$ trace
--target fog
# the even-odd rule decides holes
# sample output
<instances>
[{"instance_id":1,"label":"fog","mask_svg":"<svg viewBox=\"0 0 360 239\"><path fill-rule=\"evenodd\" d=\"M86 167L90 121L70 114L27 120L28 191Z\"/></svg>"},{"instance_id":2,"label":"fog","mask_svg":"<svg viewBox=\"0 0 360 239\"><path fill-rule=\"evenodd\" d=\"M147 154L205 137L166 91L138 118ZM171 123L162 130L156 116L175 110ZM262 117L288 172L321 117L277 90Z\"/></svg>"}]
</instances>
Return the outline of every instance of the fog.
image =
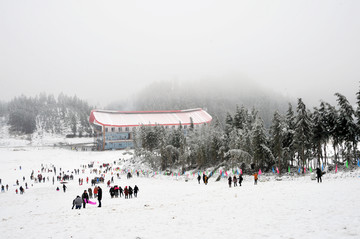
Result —
<instances>
[{"instance_id":1,"label":"fog","mask_svg":"<svg viewBox=\"0 0 360 239\"><path fill-rule=\"evenodd\" d=\"M218 85L225 83L229 85L236 81L247 82L292 98L302 97L307 104L318 104L320 99L333 103L336 99L334 93L339 92L346 96L351 103L355 103L355 95L360 85L360 46L360 1L311 0L287 1L269 1L265 0L233 1L191 0L174 1L158 0L146 1L56 1L37 0L33 1L0 1L0 100L9 100L21 94L32 96L41 92L75 94L93 104L103 105L126 98L130 98L146 86L156 81L192 82L202 80L205 85L208 79L216 79Z\"/></svg>"}]
</instances>

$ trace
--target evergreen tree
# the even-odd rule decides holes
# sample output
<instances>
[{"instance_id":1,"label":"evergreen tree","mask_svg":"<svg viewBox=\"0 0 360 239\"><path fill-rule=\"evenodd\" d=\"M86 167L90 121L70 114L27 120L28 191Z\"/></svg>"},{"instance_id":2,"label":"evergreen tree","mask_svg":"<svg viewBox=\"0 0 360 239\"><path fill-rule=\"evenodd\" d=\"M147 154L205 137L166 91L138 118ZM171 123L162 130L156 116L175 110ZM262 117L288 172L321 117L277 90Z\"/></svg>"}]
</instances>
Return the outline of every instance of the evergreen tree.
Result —
<instances>
[{"instance_id":1,"label":"evergreen tree","mask_svg":"<svg viewBox=\"0 0 360 239\"><path fill-rule=\"evenodd\" d=\"M339 114L335 107L327 103L325 103L326 107L326 116L325 114L327 124L326 125L329 136L332 140L332 144L334 152L334 158L335 164L338 160L338 147L341 141L340 136L340 128L338 124L337 124L339 116Z\"/></svg>"},{"instance_id":2,"label":"evergreen tree","mask_svg":"<svg viewBox=\"0 0 360 239\"><path fill-rule=\"evenodd\" d=\"M254 151L253 157L253 161L256 170L260 168L268 167L270 166L268 161L267 158L269 151L267 145L267 139L265 129L262 120L258 118L255 123L254 127L253 138L252 143L253 141L253 153Z\"/></svg>"},{"instance_id":3,"label":"evergreen tree","mask_svg":"<svg viewBox=\"0 0 360 239\"><path fill-rule=\"evenodd\" d=\"M320 162L322 158L322 145L326 139L326 129L322 117L321 113L319 109L315 107L312 116L313 129L312 132L312 141L315 155L317 156L317 166L320 167Z\"/></svg>"},{"instance_id":4,"label":"evergreen tree","mask_svg":"<svg viewBox=\"0 0 360 239\"><path fill-rule=\"evenodd\" d=\"M281 172L282 165L281 161L283 160L283 149L284 131L284 127L283 120L281 116L278 112L279 111L275 111L274 116L272 121L271 130L270 132L272 137L273 153L274 157L277 158L279 171Z\"/></svg>"},{"instance_id":5,"label":"evergreen tree","mask_svg":"<svg viewBox=\"0 0 360 239\"><path fill-rule=\"evenodd\" d=\"M295 153L294 137L295 133L295 119L294 112L292 108L292 106L289 102L289 104L285 120L285 128L283 144L284 152L284 158L288 161L293 165L293 161Z\"/></svg>"},{"instance_id":6,"label":"evergreen tree","mask_svg":"<svg viewBox=\"0 0 360 239\"><path fill-rule=\"evenodd\" d=\"M357 129L356 125L354 121L354 117L355 113L352 107L348 101L345 96L341 95L340 93L336 93L338 103L340 107L339 112L339 116L337 124L338 124L340 129L339 134L341 141L344 141L347 152L346 156L347 160L351 161L351 151L353 148L353 155L355 158L355 154L357 142L356 135Z\"/></svg>"},{"instance_id":7,"label":"evergreen tree","mask_svg":"<svg viewBox=\"0 0 360 239\"><path fill-rule=\"evenodd\" d=\"M301 98L298 99L297 113L295 131L295 137L294 137L296 148L297 146L297 151L300 158L300 162L302 162L302 166L304 167L306 162L305 153L309 153L308 151L311 147L311 141L310 143L311 135L311 131L312 133L311 127L312 127L308 111L307 112L306 107Z\"/></svg>"}]
</instances>

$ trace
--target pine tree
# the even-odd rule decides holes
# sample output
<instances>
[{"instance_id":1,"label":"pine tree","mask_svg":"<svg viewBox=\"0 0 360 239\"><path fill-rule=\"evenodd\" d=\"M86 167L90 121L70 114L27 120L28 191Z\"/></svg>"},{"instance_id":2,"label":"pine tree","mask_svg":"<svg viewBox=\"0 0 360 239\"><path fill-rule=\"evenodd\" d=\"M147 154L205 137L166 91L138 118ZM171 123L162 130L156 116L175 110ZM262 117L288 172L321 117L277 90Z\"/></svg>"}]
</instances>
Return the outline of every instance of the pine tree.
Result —
<instances>
[{"instance_id":1,"label":"pine tree","mask_svg":"<svg viewBox=\"0 0 360 239\"><path fill-rule=\"evenodd\" d=\"M325 103L326 107L326 116L325 114L327 124L326 125L329 136L332 140L332 144L334 152L334 158L335 164L338 160L338 147L341 141L340 136L340 128L338 124L337 124L339 116L339 114L335 107L329 104L330 103Z\"/></svg>"},{"instance_id":2,"label":"pine tree","mask_svg":"<svg viewBox=\"0 0 360 239\"><path fill-rule=\"evenodd\" d=\"M295 153L294 137L295 133L295 118L293 108L292 110L292 106L289 102L289 104L285 120L285 128L283 144L284 152L284 156L288 162L289 160L292 166Z\"/></svg>"},{"instance_id":3,"label":"pine tree","mask_svg":"<svg viewBox=\"0 0 360 239\"><path fill-rule=\"evenodd\" d=\"M321 113L319 109L315 107L311 118L312 118L313 127L312 132L312 140L314 151L317 157L317 166L320 167L320 162L322 158L322 145L326 139L326 130L323 119L322 118Z\"/></svg>"},{"instance_id":4,"label":"pine tree","mask_svg":"<svg viewBox=\"0 0 360 239\"><path fill-rule=\"evenodd\" d=\"M326 166L327 164L327 144L330 138L330 131L329 124L329 120L327 116L328 114L327 110L326 103L322 101L320 105L319 111L321 124L323 128L322 135L322 140L324 155L324 162Z\"/></svg>"},{"instance_id":5,"label":"pine tree","mask_svg":"<svg viewBox=\"0 0 360 239\"><path fill-rule=\"evenodd\" d=\"M354 117L355 113L352 107L348 101L345 96L341 95L340 93L336 93L338 103L340 107L339 112L339 116L337 124L339 125L340 131L339 130L340 136L339 134L341 141L345 141L345 145L347 152L346 157L349 161L350 163L351 157L351 151L353 148L353 156L355 156L357 141L356 137L357 129L356 125L354 121Z\"/></svg>"},{"instance_id":6,"label":"pine tree","mask_svg":"<svg viewBox=\"0 0 360 239\"><path fill-rule=\"evenodd\" d=\"M298 99L297 113L295 129L295 139L294 137L296 148L297 146L297 151L300 158L300 163L301 161L304 168L306 160L305 155L305 151L308 155L308 151L311 147L311 141L310 143L311 135L311 129L312 127L308 111L307 112L306 107L301 98Z\"/></svg>"},{"instance_id":7,"label":"pine tree","mask_svg":"<svg viewBox=\"0 0 360 239\"><path fill-rule=\"evenodd\" d=\"M266 150L267 146L267 139L262 119L258 118L255 123L254 127L253 138L253 153L254 151L253 158L253 162L255 166L255 169L264 168L264 166L269 166L267 165L266 164L266 158L267 154Z\"/></svg>"},{"instance_id":8,"label":"pine tree","mask_svg":"<svg viewBox=\"0 0 360 239\"><path fill-rule=\"evenodd\" d=\"M282 166L281 162L283 158L283 149L284 131L284 127L283 120L280 114L279 114L277 110L274 114L271 127L271 131L270 132L272 137L273 153L275 157L278 161L278 168L281 173L281 171Z\"/></svg>"}]
</instances>

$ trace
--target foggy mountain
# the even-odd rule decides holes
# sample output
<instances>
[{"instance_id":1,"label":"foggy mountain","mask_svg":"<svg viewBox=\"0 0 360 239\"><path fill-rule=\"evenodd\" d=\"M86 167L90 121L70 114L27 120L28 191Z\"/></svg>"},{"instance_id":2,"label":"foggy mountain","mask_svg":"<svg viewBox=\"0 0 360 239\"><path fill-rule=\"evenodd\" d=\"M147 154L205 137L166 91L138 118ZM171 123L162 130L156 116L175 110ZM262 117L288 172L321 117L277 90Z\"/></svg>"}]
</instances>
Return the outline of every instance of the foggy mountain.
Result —
<instances>
[{"instance_id":1,"label":"foggy mountain","mask_svg":"<svg viewBox=\"0 0 360 239\"><path fill-rule=\"evenodd\" d=\"M212 116L214 120L218 119L221 125L223 125L227 112L231 113L235 112L237 106L243 106L249 110L253 108L259 112L259 116L263 119L266 127L270 126L273 113L277 110L282 113L287 110L289 102L294 104L295 99L287 98L279 94L244 79L230 78L218 79L213 78L209 79L190 82L166 81L162 81L154 82L146 86L136 94L132 100L124 100L110 104L105 108L117 110L175 110L195 108L203 108Z\"/></svg>"}]
</instances>

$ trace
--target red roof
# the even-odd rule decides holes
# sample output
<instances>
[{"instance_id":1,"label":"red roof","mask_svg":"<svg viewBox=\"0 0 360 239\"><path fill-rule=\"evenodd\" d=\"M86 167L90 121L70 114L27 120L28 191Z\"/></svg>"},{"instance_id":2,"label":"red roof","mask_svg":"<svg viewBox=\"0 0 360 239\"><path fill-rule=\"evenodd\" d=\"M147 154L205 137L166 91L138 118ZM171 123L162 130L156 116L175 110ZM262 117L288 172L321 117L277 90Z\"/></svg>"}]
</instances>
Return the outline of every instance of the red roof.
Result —
<instances>
[{"instance_id":1,"label":"red roof","mask_svg":"<svg viewBox=\"0 0 360 239\"><path fill-rule=\"evenodd\" d=\"M190 118L192 118L194 125L200 124L207 123L211 122L212 118L207 112L202 109L198 108L199 109L180 110L166 111L119 111L97 110L92 110L88 122L104 126L125 127L131 127L145 125L149 126L160 125L179 125L180 123L183 125L190 125Z\"/></svg>"}]
</instances>

